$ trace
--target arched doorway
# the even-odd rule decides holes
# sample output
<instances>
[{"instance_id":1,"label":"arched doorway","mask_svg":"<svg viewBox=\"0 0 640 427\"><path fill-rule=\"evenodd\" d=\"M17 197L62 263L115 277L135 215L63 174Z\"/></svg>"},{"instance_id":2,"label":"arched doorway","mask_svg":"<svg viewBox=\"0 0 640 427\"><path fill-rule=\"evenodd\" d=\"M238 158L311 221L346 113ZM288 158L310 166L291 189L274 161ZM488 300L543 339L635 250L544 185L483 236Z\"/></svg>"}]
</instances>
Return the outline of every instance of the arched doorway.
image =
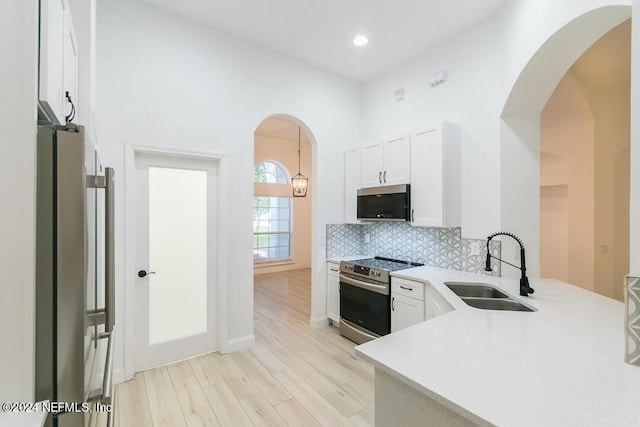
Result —
<instances>
[{"instance_id":1,"label":"arched doorway","mask_svg":"<svg viewBox=\"0 0 640 427\"><path fill-rule=\"evenodd\" d=\"M590 11L569 22L563 27L548 38L529 60L509 92L501 115L500 130L501 158L501 220L503 228L515 232L527 243L528 269L534 277L540 275L540 196L540 115L549 98L566 72L585 50L611 29L630 17L632 9L628 6L607 6ZM503 252L507 255L517 251L510 241L503 241ZM513 273L506 269L506 275Z\"/></svg>"},{"instance_id":2,"label":"arched doorway","mask_svg":"<svg viewBox=\"0 0 640 427\"><path fill-rule=\"evenodd\" d=\"M627 20L610 31L589 48L568 70L549 99L541 115L540 204L541 252L541 276L559 279L615 299L622 300L624 277L629 271L630 131L630 85L631 21ZM564 162L564 169L559 169L556 160L549 155L555 155Z\"/></svg>"},{"instance_id":3,"label":"arched doorway","mask_svg":"<svg viewBox=\"0 0 640 427\"><path fill-rule=\"evenodd\" d=\"M293 116L281 114L275 114L264 119L255 129L254 138L254 275L307 271L304 275L298 274L309 288L309 297L300 302L305 306L304 311L307 321L313 324L311 315L313 306L324 300L317 297L313 286L315 247L312 243L314 232L314 196L316 185L314 177L316 144L314 136L301 120ZM299 171L309 179L306 197L293 197L291 180ZM259 168L263 166L280 169L281 179L259 179Z\"/></svg>"},{"instance_id":4,"label":"arched doorway","mask_svg":"<svg viewBox=\"0 0 640 427\"><path fill-rule=\"evenodd\" d=\"M305 197L292 197L291 178L298 173L298 168L311 181L312 156L311 145L306 133L296 120L281 116L271 116L262 121L254 131L254 270L256 274L311 267L311 206L314 193L309 188ZM298 142L300 142L300 162L298 162Z\"/></svg>"}]
</instances>

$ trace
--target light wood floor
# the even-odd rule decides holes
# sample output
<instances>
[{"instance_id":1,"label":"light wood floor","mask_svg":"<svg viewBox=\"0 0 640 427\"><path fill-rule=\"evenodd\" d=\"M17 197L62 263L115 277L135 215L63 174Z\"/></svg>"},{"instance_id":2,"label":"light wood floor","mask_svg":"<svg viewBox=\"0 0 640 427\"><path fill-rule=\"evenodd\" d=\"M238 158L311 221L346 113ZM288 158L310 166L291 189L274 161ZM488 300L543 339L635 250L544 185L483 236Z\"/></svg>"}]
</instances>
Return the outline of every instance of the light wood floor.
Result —
<instances>
[{"instance_id":1,"label":"light wood floor","mask_svg":"<svg viewBox=\"0 0 640 427\"><path fill-rule=\"evenodd\" d=\"M122 427L139 426L335 426L372 426L374 422L374 375L372 365L353 355L354 344L339 335L336 328L330 327L314 330L308 326L310 311L310 269L255 276L255 299L254 322L256 344L253 348L226 355L212 353L137 374L134 379L117 386L116 424Z\"/></svg>"}]
</instances>

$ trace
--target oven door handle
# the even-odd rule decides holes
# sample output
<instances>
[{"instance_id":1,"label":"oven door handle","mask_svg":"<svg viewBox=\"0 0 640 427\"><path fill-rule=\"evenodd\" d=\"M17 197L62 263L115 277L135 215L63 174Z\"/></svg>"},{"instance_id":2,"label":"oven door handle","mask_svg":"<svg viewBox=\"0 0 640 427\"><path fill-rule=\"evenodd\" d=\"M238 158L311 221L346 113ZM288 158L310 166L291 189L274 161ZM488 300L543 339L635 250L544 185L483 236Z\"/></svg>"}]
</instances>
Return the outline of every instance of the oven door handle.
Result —
<instances>
[{"instance_id":1,"label":"oven door handle","mask_svg":"<svg viewBox=\"0 0 640 427\"><path fill-rule=\"evenodd\" d=\"M389 294L389 289L387 285L378 285L371 283L358 280L352 278L344 275L340 275L340 282L346 284L358 287L364 289L383 294Z\"/></svg>"}]
</instances>

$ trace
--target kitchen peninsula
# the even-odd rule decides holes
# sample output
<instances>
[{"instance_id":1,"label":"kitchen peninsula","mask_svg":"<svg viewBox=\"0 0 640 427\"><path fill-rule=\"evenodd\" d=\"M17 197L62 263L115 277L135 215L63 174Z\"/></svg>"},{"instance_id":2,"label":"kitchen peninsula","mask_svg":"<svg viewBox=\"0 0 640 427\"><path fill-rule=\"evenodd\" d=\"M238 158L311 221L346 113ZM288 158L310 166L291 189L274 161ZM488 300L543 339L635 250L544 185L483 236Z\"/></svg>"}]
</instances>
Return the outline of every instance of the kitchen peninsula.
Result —
<instances>
[{"instance_id":1,"label":"kitchen peninsula","mask_svg":"<svg viewBox=\"0 0 640 427\"><path fill-rule=\"evenodd\" d=\"M518 296L518 279L487 276L424 266L393 273L393 277L430 283L456 310L356 347L356 354L373 363L376 371L375 400L376 426L466 426L470 425L527 426L640 426L640 368L624 364L624 304L562 282L550 279L530 279L536 293L527 298ZM536 310L532 312L482 310L468 306L443 283L451 281L490 283Z\"/></svg>"}]
</instances>

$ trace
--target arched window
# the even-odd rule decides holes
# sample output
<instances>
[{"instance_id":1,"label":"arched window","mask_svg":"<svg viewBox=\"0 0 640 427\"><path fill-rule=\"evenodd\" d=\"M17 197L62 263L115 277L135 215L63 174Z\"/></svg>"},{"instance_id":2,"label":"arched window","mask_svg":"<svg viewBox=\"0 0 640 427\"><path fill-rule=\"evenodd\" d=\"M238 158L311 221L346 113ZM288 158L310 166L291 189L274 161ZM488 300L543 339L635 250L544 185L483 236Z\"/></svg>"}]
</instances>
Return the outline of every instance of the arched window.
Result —
<instances>
[{"instance_id":1,"label":"arched window","mask_svg":"<svg viewBox=\"0 0 640 427\"><path fill-rule=\"evenodd\" d=\"M291 259L292 217L292 204L291 196L283 197L282 185L290 185L290 176L286 168L274 161L265 160L256 164L254 168L254 182L258 183L271 184L263 187L259 194L254 194L253 218L254 246L253 244L254 259L256 263Z\"/></svg>"},{"instance_id":2,"label":"arched window","mask_svg":"<svg viewBox=\"0 0 640 427\"><path fill-rule=\"evenodd\" d=\"M274 183L283 184L289 184L288 172L275 162L267 160L257 163L254 168L254 182Z\"/></svg>"}]
</instances>

